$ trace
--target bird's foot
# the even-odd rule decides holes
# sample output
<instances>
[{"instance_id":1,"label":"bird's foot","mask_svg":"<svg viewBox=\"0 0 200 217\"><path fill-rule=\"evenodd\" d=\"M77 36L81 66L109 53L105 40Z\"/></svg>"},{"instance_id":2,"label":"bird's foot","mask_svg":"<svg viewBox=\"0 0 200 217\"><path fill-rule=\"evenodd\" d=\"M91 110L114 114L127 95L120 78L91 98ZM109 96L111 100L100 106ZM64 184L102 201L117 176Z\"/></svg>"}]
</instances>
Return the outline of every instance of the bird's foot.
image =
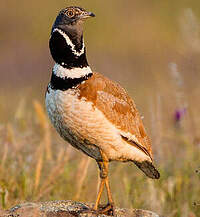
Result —
<instances>
[{"instance_id":1,"label":"bird's foot","mask_svg":"<svg viewBox=\"0 0 200 217\"><path fill-rule=\"evenodd\" d=\"M100 214L103 214L111 216L115 216L114 204L111 204L109 203L105 205L99 205L98 208L97 212Z\"/></svg>"}]
</instances>

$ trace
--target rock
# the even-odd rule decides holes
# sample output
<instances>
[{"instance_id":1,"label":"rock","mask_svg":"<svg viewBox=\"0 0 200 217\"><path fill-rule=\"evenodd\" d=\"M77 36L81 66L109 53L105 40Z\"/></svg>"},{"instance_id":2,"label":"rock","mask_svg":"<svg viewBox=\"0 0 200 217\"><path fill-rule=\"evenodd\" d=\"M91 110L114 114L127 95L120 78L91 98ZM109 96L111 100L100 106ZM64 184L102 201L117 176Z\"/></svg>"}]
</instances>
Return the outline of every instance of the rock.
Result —
<instances>
[{"instance_id":1,"label":"rock","mask_svg":"<svg viewBox=\"0 0 200 217\"><path fill-rule=\"evenodd\" d=\"M0 211L0 217L108 217L107 215L99 214L95 213L92 209L92 204L89 204L71 201L67 201L51 201L47 202L29 203L25 203L14 207L9 210L5 211ZM143 210L137 209L131 209L117 208L116 206L115 211L115 217L159 217L158 215L150 211Z\"/></svg>"}]
</instances>

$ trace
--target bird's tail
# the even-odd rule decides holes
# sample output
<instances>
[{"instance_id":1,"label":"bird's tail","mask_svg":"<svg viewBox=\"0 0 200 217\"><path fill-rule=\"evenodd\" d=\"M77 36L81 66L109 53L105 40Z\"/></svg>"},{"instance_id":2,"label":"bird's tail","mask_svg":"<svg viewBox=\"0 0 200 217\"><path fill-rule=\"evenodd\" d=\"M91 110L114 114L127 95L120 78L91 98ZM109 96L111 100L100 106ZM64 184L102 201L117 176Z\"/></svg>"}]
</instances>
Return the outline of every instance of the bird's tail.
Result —
<instances>
[{"instance_id":1,"label":"bird's tail","mask_svg":"<svg viewBox=\"0 0 200 217\"><path fill-rule=\"evenodd\" d=\"M158 179L160 178L160 174L151 162L147 161L139 162L134 161L135 165L140 169L149 177L153 179Z\"/></svg>"}]
</instances>

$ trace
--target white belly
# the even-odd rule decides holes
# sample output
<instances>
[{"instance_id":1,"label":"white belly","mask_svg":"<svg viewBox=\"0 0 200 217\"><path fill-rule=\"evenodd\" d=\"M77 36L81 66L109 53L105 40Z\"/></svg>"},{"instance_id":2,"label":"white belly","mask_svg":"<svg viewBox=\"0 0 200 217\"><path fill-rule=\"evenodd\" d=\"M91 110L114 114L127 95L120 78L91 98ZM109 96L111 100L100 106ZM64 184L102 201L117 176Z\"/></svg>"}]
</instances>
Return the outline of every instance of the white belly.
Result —
<instances>
[{"instance_id":1,"label":"white belly","mask_svg":"<svg viewBox=\"0 0 200 217\"><path fill-rule=\"evenodd\" d=\"M51 121L60 135L72 145L76 148L81 150L85 153L97 160L101 160L101 156L99 150L100 149L105 153L109 160L127 161L132 160L142 161L149 158L141 151L125 142L121 137L119 129L115 127L112 123L108 121L102 112L95 107L92 103L87 101L83 98L79 99L78 97L79 95L78 90L72 89L65 91L57 90L53 90L49 88L49 92L47 92L46 97L46 106L49 117Z\"/></svg>"}]
</instances>

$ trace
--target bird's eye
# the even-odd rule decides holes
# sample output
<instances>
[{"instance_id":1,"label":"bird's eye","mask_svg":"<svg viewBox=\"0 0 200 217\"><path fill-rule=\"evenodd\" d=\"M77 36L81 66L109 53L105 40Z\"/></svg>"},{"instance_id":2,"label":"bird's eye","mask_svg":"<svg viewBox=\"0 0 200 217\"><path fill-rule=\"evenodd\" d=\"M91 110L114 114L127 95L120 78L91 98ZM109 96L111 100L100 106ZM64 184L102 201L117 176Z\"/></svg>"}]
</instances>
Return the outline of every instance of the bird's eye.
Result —
<instances>
[{"instance_id":1,"label":"bird's eye","mask_svg":"<svg viewBox=\"0 0 200 217\"><path fill-rule=\"evenodd\" d=\"M68 10L66 13L66 15L70 18L74 17L75 15L75 11L73 10Z\"/></svg>"}]
</instances>

